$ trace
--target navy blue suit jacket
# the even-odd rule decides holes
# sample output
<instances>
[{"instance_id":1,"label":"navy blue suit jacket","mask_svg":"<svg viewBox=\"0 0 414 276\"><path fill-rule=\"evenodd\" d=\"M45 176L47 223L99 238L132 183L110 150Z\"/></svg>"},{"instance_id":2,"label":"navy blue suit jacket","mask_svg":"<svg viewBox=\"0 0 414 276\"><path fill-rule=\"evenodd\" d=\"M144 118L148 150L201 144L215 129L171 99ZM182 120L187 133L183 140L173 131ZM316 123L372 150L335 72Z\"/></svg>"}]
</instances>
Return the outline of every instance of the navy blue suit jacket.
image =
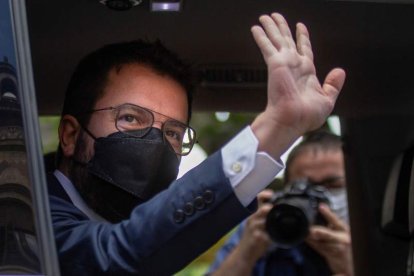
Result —
<instances>
[{"instance_id":1,"label":"navy blue suit jacket","mask_svg":"<svg viewBox=\"0 0 414 276\"><path fill-rule=\"evenodd\" d=\"M249 209L242 206L234 193L229 181L223 174L221 153L218 152L208 158L200 165L175 182L166 190L160 193L147 202L138 206L133 210L129 219L116 224L89 221L87 216L74 206L65 192L54 176L49 179L49 190L52 218L62 275L170 275L178 271L211 246L222 236L255 210L255 201ZM184 206L189 203L197 204L198 209L194 208L195 212L183 212ZM200 199L205 199L206 194L210 195L203 203Z\"/></svg>"}]
</instances>

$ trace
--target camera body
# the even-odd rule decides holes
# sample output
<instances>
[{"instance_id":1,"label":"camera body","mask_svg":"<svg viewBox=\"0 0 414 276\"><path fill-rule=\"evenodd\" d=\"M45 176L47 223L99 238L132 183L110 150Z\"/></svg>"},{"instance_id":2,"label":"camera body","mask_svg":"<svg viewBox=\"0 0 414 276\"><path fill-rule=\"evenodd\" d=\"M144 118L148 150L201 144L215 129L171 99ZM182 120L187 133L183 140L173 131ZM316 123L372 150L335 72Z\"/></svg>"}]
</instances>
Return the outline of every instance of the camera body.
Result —
<instances>
[{"instance_id":1,"label":"camera body","mask_svg":"<svg viewBox=\"0 0 414 276\"><path fill-rule=\"evenodd\" d=\"M272 239L276 242L279 247L285 248L289 248L297 245L305 239L309 232L310 225L324 225L328 224L318 210L318 206L321 202L330 205L329 196L329 191L323 186L313 184L305 180L300 180L289 183L282 192L277 192L270 201L274 205L268 214L266 220L266 229Z\"/></svg>"}]
</instances>

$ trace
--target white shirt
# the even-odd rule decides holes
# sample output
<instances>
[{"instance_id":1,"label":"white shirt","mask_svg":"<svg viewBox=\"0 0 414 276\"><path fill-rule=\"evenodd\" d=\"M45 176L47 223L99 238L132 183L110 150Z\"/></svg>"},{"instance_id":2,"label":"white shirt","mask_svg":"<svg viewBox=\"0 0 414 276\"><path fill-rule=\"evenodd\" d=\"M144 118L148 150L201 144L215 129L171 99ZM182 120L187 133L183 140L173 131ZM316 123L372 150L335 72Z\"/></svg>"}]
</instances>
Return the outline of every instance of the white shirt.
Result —
<instances>
[{"instance_id":1,"label":"white shirt","mask_svg":"<svg viewBox=\"0 0 414 276\"><path fill-rule=\"evenodd\" d=\"M93 221L105 221L105 219L104 219L92 210L86 203L75 188L72 183L63 173L58 170L54 170L54 174L73 203L73 204Z\"/></svg>"},{"instance_id":2,"label":"white shirt","mask_svg":"<svg viewBox=\"0 0 414 276\"><path fill-rule=\"evenodd\" d=\"M259 192L266 188L269 184L283 168L284 166L280 158L276 162L270 155L265 152L257 152L259 142L249 126L244 129L227 144L222 148L223 168L225 175L228 177L236 195L242 204L246 206L250 204Z\"/></svg>"},{"instance_id":3,"label":"white shirt","mask_svg":"<svg viewBox=\"0 0 414 276\"><path fill-rule=\"evenodd\" d=\"M241 202L243 206L247 206L253 201L257 194L265 188L284 167L281 159L275 160L265 152L256 152L259 144L249 125L237 135L221 149L223 164L223 169L226 176L229 180L234 190L235 194ZM86 203L68 178L57 169L54 174L64 189L75 206L89 217L92 221L106 221L93 211Z\"/></svg>"}]
</instances>

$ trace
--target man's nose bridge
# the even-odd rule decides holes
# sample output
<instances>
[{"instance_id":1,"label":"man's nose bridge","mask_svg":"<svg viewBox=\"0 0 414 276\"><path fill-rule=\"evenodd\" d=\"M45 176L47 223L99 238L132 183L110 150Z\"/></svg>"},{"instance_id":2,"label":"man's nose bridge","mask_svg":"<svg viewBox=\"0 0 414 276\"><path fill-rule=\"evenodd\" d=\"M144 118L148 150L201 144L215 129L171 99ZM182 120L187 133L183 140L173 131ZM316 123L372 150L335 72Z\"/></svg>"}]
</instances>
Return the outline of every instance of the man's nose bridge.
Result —
<instances>
[{"instance_id":1,"label":"man's nose bridge","mask_svg":"<svg viewBox=\"0 0 414 276\"><path fill-rule=\"evenodd\" d=\"M162 129L164 122L158 120L154 120L153 125L154 128L158 128L158 129L162 130Z\"/></svg>"}]
</instances>

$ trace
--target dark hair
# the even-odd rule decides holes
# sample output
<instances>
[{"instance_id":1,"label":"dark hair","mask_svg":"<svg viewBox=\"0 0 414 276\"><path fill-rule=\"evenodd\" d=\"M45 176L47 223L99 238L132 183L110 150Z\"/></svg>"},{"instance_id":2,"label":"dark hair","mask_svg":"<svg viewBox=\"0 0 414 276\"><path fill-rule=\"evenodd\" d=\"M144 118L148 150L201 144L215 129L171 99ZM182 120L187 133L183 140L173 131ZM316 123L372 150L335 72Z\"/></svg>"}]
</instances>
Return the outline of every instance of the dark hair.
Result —
<instances>
[{"instance_id":1,"label":"dark hair","mask_svg":"<svg viewBox=\"0 0 414 276\"><path fill-rule=\"evenodd\" d=\"M75 115L80 112L92 110L97 100L102 97L109 73L113 69L120 70L122 65L131 64L140 64L146 66L163 75L169 76L183 86L187 93L188 105L188 113L190 118L191 112L192 95L194 84L191 72L190 65L186 64L170 51L158 40L154 42L149 42L141 40L107 45L91 53L82 59L77 66L69 82L66 92L62 115L68 114ZM83 118L87 124L88 117Z\"/></svg>"},{"instance_id":2,"label":"dark hair","mask_svg":"<svg viewBox=\"0 0 414 276\"><path fill-rule=\"evenodd\" d=\"M152 69L159 74L169 76L183 86L187 94L188 106L188 122L191 118L192 98L194 87L194 78L192 74L191 66L179 59L177 55L169 50L158 40L154 42L150 42L141 40L126 42L107 45L89 54L82 59L77 66L70 80L67 88L62 112L62 116L68 114L75 116L82 125L87 125L91 115L77 116L81 112L92 110L95 104L103 95L109 73L112 69L120 70L123 65L130 64L140 64ZM61 156L61 150L59 145L58 154L58 163L60 162Z\"/></svg>"},{"instance_id":3,"label":"dark hair","mask_svg":"<svg viewBox=\"0 0 414 276\"><path fill-rule=\"evenodd\" d=\"M289 182L289 171L290 167L296 158L303 153L309 150L311 150L315 152L320 151L326 152L331 150L335 151L336 150L342 150L342 142L341 137L334 134L328 131L324 130L319 130L312 132L305 135L303 140L291 151L287 159L286 164L286 169L284 175L284 181L285 183Z\"/></svg>"}]
</instances>

